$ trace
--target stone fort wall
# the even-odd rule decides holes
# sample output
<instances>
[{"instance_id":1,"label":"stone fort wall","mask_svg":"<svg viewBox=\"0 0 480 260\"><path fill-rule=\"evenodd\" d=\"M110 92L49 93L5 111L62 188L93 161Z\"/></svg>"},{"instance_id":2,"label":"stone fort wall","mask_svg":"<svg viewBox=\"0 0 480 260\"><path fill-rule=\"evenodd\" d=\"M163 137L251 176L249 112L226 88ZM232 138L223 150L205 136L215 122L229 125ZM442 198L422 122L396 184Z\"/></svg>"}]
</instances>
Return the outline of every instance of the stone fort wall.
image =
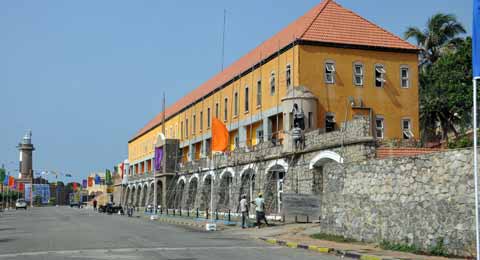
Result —
<instances>
[{"instance_id":1,"label":"stone fort wall","mask_svg":"<svg viewBox=\"0 0 480 260\"><path fill-rule=\"evenodd\" d=\"M386 241L404 244L413 244L425 250L441 243L450 254L468 256L474 252L474 192L472 156L472 150L452 150L408 157L380 159L375 158L376 146L368 120L357 119L348 123L344 130L328 133L310 132L305 135L305 148L297 151L268 143L261 144L255 150L234 152L227 157L220 156L209 162L195 162L181 167L178 175L167 184L167 204L161 206L178 209L194 209L227 212L236 212L240 196L245 193L250 199L263 191L267 204L267 214L274 217L282 217L282 206L278 199L279 179L284 193L312 194L320 200L319 215L309 219L319 221L322 232L353 238L361 241L376 242Z\"/></svg>"}]
</instances>

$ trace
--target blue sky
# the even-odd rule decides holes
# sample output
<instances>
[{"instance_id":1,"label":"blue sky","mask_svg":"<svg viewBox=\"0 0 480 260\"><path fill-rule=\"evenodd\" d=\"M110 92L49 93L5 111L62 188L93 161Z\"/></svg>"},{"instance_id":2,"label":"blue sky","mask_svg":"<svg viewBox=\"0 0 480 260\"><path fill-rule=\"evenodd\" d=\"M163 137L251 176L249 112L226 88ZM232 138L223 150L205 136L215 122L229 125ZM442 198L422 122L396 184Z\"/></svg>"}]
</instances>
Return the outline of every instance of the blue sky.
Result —
<instances>
[{"instance_id":1,"label":"blue sky","mask_svg":"<svg viewBox=\"0 0 480 260\"><path fill-rule=\"evenodd\" d=\"M127 157L127 140L161 110L162 91L166 91L167 105L172 103L219 71L221 62L221 36L224 7L228 12L225 54L225 63L230 64L318 3L319 0L293 1L289 0L199 1L118 1L114 0L96 1L39 1L5 0L0 2L0 100L0 164L4 163L11 169L17 167L18 153L15 146L28 129L32 129L35 147L34 164L36 170L45 169L71 173L75 180L80 180L93 171L99 171L109 168ZM373 0L337 0L337 2L394 33L401 36L407 26L413 25L423 27L428 17L437 12L454 13L471 33L472 5L471 0L409 0L395 1Z\"/></svg>"}]
</instances>

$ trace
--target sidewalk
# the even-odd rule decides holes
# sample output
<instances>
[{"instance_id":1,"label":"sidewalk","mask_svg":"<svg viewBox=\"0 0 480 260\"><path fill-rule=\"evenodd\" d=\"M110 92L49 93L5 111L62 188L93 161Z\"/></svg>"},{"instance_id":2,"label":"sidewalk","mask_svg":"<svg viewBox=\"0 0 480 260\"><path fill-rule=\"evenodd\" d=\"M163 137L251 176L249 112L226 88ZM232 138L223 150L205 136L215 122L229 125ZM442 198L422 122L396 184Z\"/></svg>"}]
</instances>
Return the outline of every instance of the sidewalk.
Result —
<instances>
[{"instance_id":1,"label":"sidewalk","mask_svg":"<svg viewBox=\"0 0 480 260\"><path fill-rule=\"evenodd\" d=\"M206 230L206 223L215 223L218 231L233 228L236 224L236 222L231 222L224 220L214 220L202 218L197 218L184 216L162 215L157 215L145 212L135 212L133 217L137 216L150 221L155 221L172 224L176 225L180 225L193 227L199 229ZM151 219L151 216L154 216L154 219Z\"/></svg>"},{"instance_id":2,"label":"sidewalk","mask_svg":"<svg viewBox=\"0 0 480 260\"><path fill-rule=\"evenodd\" d=\"M357 259L366 260L398 259L407 260L405 259L418 260L441 260L464 259L462 258L451 258L432 256L419 255L411 253L384 250L373 244L359 243L343 243L314 239L310 237L310 235L321 232L317 224L289 224L259 229L253 228L244 230L237 228L227 231L231 234L235 234L263 240L269 243L276 244L293 248L301 248L316 251L322 253L329 253Z\"/></svg>"}]
</instances>

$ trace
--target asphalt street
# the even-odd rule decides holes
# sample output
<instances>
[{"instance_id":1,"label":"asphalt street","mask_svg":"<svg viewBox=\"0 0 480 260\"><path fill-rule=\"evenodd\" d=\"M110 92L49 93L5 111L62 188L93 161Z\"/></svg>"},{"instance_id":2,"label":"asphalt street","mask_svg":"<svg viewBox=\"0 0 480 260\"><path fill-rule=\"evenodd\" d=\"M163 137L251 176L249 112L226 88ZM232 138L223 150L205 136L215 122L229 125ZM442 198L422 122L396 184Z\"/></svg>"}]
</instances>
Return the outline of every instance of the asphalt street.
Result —
<instances>
[{"instance_id":1,"label":"asphalt street","mask_svg":"<svg viewBox=\"0 0 480 260\"><path fill-rule=\"evenodd\" d=\"M0 259L133 259L158 259L189 260L204 259L217 260L253 259L257 260L270 259L282 260L287 259L309 259L340 260L339 257L324 255L300 249L293 249L269 245L264 242L237 236L224 232L208 232L136 218L129 218L125 216L113 216L96 213L88 209L80 209L64 207L47 207L24 210L0 212Z\"/></svg>"}]
</instances>

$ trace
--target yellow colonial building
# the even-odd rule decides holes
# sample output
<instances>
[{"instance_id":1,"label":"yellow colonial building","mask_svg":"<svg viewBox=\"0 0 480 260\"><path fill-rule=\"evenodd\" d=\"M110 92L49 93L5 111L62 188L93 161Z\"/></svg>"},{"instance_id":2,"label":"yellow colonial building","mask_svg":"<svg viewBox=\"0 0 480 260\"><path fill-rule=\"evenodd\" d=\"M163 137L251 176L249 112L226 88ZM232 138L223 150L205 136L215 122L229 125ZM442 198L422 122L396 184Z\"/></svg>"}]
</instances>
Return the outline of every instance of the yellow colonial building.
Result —
<instances>
[{"instance_id":1,"label":"yellow colonial building","mask_svg":"<svg viewBox=\"0 0 480 260\"><path fill-rule=\"evenodd\" d=\"M295 96L293 86L303 86L315 96L317 104L314 111L305 111L306 129L324 132L335 131L345 122L358 117L366 117L370 120L375 137L379 139L416 139L419 135L417 48L409 43L330 0L325 0L238 60L165 110L165 138L170 139L179 139L180 161L185 162L211 156L211 120L215 117L223 121L230 132L230 151L236 148L253 149L259 143L267 141L282 143L288 117L293 115L282 112L281 103L288 93ZM161 112L128 141L128 159L130 163L130 174L151 173L153 169L154 149L157 138L162 131L163 112Z\"/></svg>"}]
</instances>

